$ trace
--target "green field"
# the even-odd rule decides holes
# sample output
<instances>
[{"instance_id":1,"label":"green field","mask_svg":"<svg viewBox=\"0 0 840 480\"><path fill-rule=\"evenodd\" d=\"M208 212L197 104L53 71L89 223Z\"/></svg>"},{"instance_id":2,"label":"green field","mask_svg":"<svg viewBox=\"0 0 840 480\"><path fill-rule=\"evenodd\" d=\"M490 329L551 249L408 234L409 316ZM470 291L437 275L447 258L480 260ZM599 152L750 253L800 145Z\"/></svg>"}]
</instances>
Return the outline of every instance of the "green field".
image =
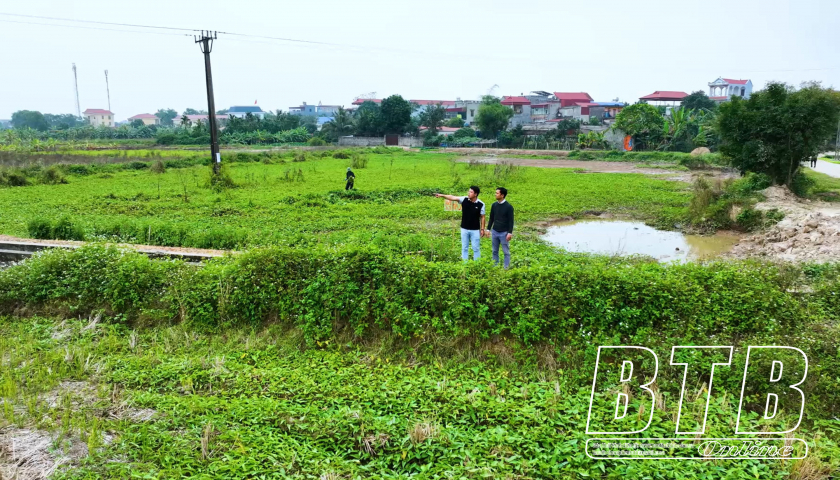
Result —
<instances>
[{"instance_id":1,"label":"green field","mask_svg":"<svg viewBox=\"0 0 840 480\"><path fill-rule=\"evenodd\" d=\"M387 151L381 154L363 152L360 156L368 165L356 169L356 190L350 194L344 193L344 174L352 159L333 158L330 151L307 153L296 158L289 154L242 154L227 168L237 187L217 192L210 188L208 168L202 165L169 168L161 175L149 171L150 155L144 151L120 165L96 164L79 167L63 167L67 184L0 188L0 233L27 237L29 222L37 218L55 221L62 216L84 231L85 239L102 239L173 246L235 248L258 245L308 246L315 244L375 244L394 251L423 251L438 258L456 259L459 246L458 213L444 212L442 202L431 195L436 192L464 195L471 184L483 188L482 198L490 205L495 186L507 186L511 202L516 208L520 232L527 232L529 222L608 211L672 227L689 201L686 185L643 175L583 174L570 169L546 169L461 163L454 155ZM164 162L179 167L178 158ZM174 152L162 151L157 155L174 156Z\"/></svg>"},{"instance_id":2,"label":"green field","mask_svg":"<svg viewBox=\"0 0 840 480\"><path fill-rule=\"evenodd\" d=\"M233 330L209 337L180 326L146 329L138 332L119 325L89 325L89 321L0 318L0 346L7 364L18 366L5 374L2 393L5 409L0 426L21 424L53 432L64 449L83 444L91 454L54 478L90 479L109 478L530 478L776 478L821 479L839 467L838 422L809 416L798 435L811 445L808 460L634 461L590 460L583 452L589 385L553 363L551 350L538 353L550 363L527 367L528 358L503 343L456 347L457 356L439 356L390 348L353 346L345 339L302 350L296 332L279 326L258 330ZM730 437L738 391L717 390L708 418L707 437ZM658 411L648 436L671 436L675 427L673 397L667 397L666 410ZM703 402L693 402L692 415L702 415Z\"/></svg>"},{"instance_id":3,"label":"green field","mask_svg":"<svg viewBox=\"0 0 840 480\"><path fill-rule=\"evenodd\" d=\"M0 473L14 456L7 439L28 431L48 439L50 455L77 453L53 478L340 479L476 478L827 479L840 468L840 330L840 266L737 261L675 264L561 252L539 241L540 221L605 212L669 228L685 220L692 194L689 185L650 175L585 173L571 169L543 169L462 162L452 154L375 149L226 153L226 168L232 186L213 188L205 153L173 150L97 151L0 158L20 167L2 169L0 195L0 234L95 240L83 249L46 251L0 272ZM585 453L587 411L598 345L641 345L659 355L658 404L645 438L674 437L682 370L667 364L672 345L734 345L733 365L716 372L705 438L733 437L747 345L790 345L804 350L810 359L804 416L794 435L807 443L810 452L805 460L623 460L592 460ZM495 186L507 186L518 223L511 270L493 267L486 240L481 262L460 263L459 213L445 211L432 192L462 193L475 183L489 205ZM178 261L155 260L96 240L245 250L198 266ZM699 422L704 413L704 371L690 370L685 417ZM761 398L747 396L745 419L757 428L770 428L760 417ZM835 181L810 174L812 191L824 196L837 189ZM610 395L597 395L594 418L608 418L614 411ZM356 191L344 192L344 174L355 163ZM797 413L783 409L778 416L789 425ZM636 428L644 424L642 411L628 419ZM623 161L663 161L661 154ZM633 396L630 407L637 412L642 400ZM609 389L621 388L607 376Z\"/></svg>"}]
</instances>

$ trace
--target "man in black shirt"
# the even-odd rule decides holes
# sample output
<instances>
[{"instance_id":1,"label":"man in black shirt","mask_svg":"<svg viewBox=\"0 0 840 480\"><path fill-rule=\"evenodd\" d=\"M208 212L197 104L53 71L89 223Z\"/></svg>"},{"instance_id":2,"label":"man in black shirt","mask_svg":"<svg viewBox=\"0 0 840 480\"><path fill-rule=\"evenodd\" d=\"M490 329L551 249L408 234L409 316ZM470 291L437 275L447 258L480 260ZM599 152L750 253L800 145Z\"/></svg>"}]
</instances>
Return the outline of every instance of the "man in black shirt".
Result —
<instances>
[{"instance_id":1,"label":"man in black shirt","mask_svg":"<svg viewBox=\"0 0 840 480\"><path fill-rule=\"evenodd\" d=\"M504 256L504 268L508 270L510 261L509 242L511 240L514 226L514 208L506 201L507 189L503 187L496 188L495 196L498 202L491 204L490 218L487 227L492 240L492 249L494 262L498 265L499 259L499 248L501 245Z\"/></svg>"},{"instance_id":2,"label":"man in black shirt","mask_svg":"<svg viewBox=\"0 0 840 480\"><path fill-rule=\"evenodd\" d=\"M472 242L473 254L474 261L480 259L480 239L484 228L485 218L485 204L477 198L481 189L477 186L470 186L467 197L462 197L437 193L434 196L441 197L451 201L458 201L461 205L462 212L461 229L462 257L464 261L468 260L469 246Z\"/></svg>"},{"instance_id":3,"label":"man in black shirt","mask_svg":"<svg viewBox=\"0 0 840 480\"><path fill-rule=\"evenodd\" d=\"M350 167L347 168L346 179L346 185L345 190L349 190L354 188L355 175L353 171L352 171Z\"/></svg>"}]
</instances>

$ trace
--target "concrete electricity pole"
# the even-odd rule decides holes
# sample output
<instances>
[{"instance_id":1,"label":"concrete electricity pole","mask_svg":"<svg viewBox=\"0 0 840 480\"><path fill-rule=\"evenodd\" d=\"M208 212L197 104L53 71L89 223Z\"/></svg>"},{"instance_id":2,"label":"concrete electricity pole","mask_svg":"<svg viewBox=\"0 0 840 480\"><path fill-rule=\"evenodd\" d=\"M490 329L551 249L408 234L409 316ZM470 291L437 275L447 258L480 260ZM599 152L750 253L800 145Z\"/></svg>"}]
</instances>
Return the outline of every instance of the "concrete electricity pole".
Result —
<instances>
[{"instance_id":1,"label":"concrete electricity pole","mask_svg":"<svg viewBox=\"0 0 840 480\"><path fill-rule=\"evenodd\" d=\"M111 111L110 96L109 86L108 77L108 69L103 72L105 73L106 87L107 96L108 102L108 110Z\"/></svg>"},{"instance_id":2,"label":"concrete electricity pole","mask_svg":"<svg viewBox=\"0 0 840 480\"><path fill-rule=\"evenodd\" d=\"M195 43L199 43L201 50L204 55L205 63L206 84L208 101L208 113L211 144L211 153L213 165L213 171L214 175L218 175L221 167L221 161L218 138L218 132L216 119L210 58L213 42L217 37L216 32L205 31L201 31L201 37L195 37Z\"/></svg>"}]
</instances>

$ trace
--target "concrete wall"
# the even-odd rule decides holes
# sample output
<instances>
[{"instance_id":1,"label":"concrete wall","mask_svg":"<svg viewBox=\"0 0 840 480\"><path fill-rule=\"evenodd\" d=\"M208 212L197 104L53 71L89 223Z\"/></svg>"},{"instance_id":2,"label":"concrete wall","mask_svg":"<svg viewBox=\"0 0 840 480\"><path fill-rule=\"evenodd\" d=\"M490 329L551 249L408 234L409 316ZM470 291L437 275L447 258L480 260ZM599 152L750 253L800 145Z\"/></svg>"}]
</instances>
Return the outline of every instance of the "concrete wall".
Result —
<instances>
[{"instance_id":1,"label":"concrete wall","mask_svg":"<svg viewBox=\"0 0 840 480\"><path fill-rule=\"evenodd\" d=\"M385 141L384 137L340 137L338 142L339 146L374 146L385 145Z\"/></svg>"},{"instance_id":2,"label":"concrete wall","mask_svg":"<svg viewBox=\"0 0 840 480\"><path fill-rule=\"evenodd\" d=\"M353 137L347 136L345 137L340 137L338 142L339 146L349 146L370 147L382 145L383 147L385 144L385 137ZM404 147L419 147L423 145L423 142L422 138L416 137L407 137L401 136L399 138L398 145Z\"/></svg>"},{"instance_id":3,"label":"concrete wall","mask_svg":"<svg viewBox=\"0 0 840 480\"><path fill-rule=\"evenodd\" d=\"M614 128L604 131L604 139L609 145L611 149L622 151L623 149L623 142L626 135L624 131ZM598 128L596 127L589 127L592 128Z\"/></svg>"}]
</instances>

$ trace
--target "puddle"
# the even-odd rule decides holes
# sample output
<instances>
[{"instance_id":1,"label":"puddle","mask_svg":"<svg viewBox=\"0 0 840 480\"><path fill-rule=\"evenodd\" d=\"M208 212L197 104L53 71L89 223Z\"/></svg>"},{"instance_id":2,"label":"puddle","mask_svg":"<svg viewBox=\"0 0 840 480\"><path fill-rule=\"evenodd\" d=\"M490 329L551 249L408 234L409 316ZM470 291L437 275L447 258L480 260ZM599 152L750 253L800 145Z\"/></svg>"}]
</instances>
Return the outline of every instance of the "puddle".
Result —
<instances>
[{"instance_id":1,"label":"puddle","mask_svg":"<svg viewBox=\"0 0 840 480\"><path fill-rule=\"evenodd\" d=\"M587 219L557 223L547 229L547 233L541 237L552 245L571 251L611 255L644 255L652 257L663 263L672 262L681 262L711 258L727 252L738 242L738 237L730 234L719 234L712 236L686 235L679 232L657 230L640 222L596 220Z\"/></svg>"}]
</instances>

